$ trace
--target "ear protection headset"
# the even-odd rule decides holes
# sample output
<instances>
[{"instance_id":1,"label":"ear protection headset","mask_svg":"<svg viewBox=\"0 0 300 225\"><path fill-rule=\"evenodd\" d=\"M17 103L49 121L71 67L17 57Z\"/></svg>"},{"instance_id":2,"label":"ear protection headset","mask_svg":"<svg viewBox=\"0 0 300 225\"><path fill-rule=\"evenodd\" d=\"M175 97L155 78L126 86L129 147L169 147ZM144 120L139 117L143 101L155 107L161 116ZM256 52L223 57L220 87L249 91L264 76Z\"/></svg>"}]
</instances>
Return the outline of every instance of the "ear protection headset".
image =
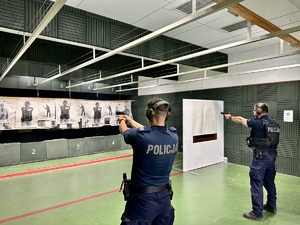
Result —
<instances>
[{"instance_id":1,"label":"ear protection headset","mask_svg":"<svg viewBox=\"0 0 300 225\"><path fill-rule=\"evenodd\" d=\"M266 111L267 113L268 109L268 105L267 105L264 103L259 103L257 104L256 105L256 111L257 115L263 114L261 113L264 111Z\"/></svg>"},{"instance_id":2,"label":"ear protection headset","mask_svg":"<svg viewBox=\"0 0 300 225\"><path fill-rule=\"evenodd\" d=\"M260 115L262 112L262 108L258 106L257 105L256 110L257 115Z\"/></svg>"},{"instance_id":3,"label":"ear protection headset","mask_svg":"<svg viewBox=\"0 0 300 225\"><path fill-rule=\"evenodd\" d=\"M157 102L151 107L148 107L146 110L146 117L147 117L149 121L153 121L152 120L155 114L156 109L162 105L168 105L168 110L165 120L166 122L171 115L171 108L170 104L167 101L161 100Z\"/></svg>"}]
</instances>

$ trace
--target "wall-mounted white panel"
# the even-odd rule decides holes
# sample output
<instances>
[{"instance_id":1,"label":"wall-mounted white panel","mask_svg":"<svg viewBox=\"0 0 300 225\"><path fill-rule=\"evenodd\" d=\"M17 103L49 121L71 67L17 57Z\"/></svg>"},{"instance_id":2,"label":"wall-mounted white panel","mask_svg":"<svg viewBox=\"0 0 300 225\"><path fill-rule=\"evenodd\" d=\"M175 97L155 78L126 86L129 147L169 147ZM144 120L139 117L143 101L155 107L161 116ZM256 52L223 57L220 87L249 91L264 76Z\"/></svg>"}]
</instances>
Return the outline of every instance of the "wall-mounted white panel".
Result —
<instances>
[{"instance_id":1,"label":"wall-mounted white panel","mask_svg":"<svg viewBox=\"0 0 300 225\"><path fill-rule=\"evenodd\" d=\"M224 121L223 116L219 113L223 111L224 105L223 101L203 100L187 99L183 99L183 171L185 172L199 168L219 163L224 161L224 127L223 125ZM211 123L209 130L215 132L217 138L214 140L210 140L198 142L194 143L193 139L194 125L195 123L202 124ZM207 107L207 110L200 110L201 107ZM199 115L193 115L196 111ZM212 113L207 114L208 110ZM214 129L211 129L211 126L214 126ZM205 135L208 132L204 132Z\"/></svg>"}]
</instances>

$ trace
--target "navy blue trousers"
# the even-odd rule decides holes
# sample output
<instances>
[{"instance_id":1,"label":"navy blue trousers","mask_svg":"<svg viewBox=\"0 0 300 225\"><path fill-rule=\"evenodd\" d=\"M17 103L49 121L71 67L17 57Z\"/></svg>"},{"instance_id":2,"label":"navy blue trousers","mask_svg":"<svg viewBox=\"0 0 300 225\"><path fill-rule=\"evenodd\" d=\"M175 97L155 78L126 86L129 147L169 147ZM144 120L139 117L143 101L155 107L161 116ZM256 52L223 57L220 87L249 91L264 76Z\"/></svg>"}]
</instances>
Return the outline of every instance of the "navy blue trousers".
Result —
<instances>
[{"instance_id":1,"label":"navy blue trousers","mask_svg":"<svg viewBox=\"0 0 300 225\"><path fill-rule=\"evenodd\" d=\"M259 217L263 215L263 187L265 187L267 194L267 203L270 208L276 208L276 193L275 178L276 174L275 165L276 159L277 157L275 153L271 155L265 155L261 158L256 159L254 156L250 168L250 173L249 171L250 180L252 204L252 212Z\"/></svg>"},{"instance_id":2,"label":"navy blue trousers","mask_svg":"<svg viewBox=\"0 0 300 225\"><path fill-rule=\"evenodd\" d=\"M130 197L126 203L125 210L122 215L121 220L122 220L121 225L172 225L174 221L174 209L171 204L170 196L168 190L163 191L154 193L146 194L134 194Z\"/></svg>"}]
</instances>

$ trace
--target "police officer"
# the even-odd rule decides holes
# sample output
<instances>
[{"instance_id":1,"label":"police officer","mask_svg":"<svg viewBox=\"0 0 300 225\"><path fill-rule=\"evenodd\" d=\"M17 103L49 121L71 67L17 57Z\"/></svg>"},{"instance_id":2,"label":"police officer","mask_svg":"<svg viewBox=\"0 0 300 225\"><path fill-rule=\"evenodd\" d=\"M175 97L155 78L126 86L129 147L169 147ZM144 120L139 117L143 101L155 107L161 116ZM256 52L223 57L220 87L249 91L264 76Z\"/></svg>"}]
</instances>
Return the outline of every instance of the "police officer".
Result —
<instances>
[{"instance_id":1,"label":"police officer","mask_svg":"<svg viewBox=\"0 0 300 225\"><path fill-rule=\"evenodd\" d=\"M133 161L131 175L131 186L130 188L131 194L126 203L125 210L121 218L121 225L172 225L174 221L174 209L171 204L170 188L170 174L175 157L178 150L178 136L175 128L166 126L165 121L171 116L171 107L169 103L160 98L154 97L148 101L146 112L146 117L149 127L140 124L126 115L117 115L120 122L119 128L120 132L124 137L125 142L133 147Z\"/></svg>"},{"instance_id":2,"label":"police officer","mask_svg":"<svg viewBox=\"0 0 300 225\"><path fill-rule=\"evenodd\" d=\"M244 217L251 220L263 221L263 210L268 211L275 214L277 210L276 205L276 193L275 178L276 172L275 167L275 163L277 156L277 145L267 146L263 144L259 144L257 141L257 145L253 149L254 153L253 155L253 159L250 166L250 170L249 174L250 178L252 205L252 211L243 214ZM234 122L251 128L251 134L250 138L254 140L263 140L266 138L266 133L264 121L270 121L274 119L268 116L268 112L269 106L265 103L258 103L254 105L253 114L255 118L247 119L240 116L233 116L230 114L224 114L225 118ZM267 201L265 205L263 205L263 187L265 187L267 194Z\"/></svg>"}]
</instances>

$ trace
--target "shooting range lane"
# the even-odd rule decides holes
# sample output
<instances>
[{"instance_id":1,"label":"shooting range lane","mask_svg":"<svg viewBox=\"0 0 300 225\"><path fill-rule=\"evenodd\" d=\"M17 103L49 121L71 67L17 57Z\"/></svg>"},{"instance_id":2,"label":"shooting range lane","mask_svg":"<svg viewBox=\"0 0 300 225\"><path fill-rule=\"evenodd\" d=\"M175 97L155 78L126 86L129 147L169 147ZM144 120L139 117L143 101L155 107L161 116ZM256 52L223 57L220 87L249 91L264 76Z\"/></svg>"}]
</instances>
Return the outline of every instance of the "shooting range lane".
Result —
<instances>
[{"instance_id":1,"label":"shooting range lane","mask_svg":"<svg viewBox=\"0 0 300 225\"><path fill-rule=\"evenodd\" d=\"M128 157L114 160L57 170L23 176L8 178L0 180L0 197L1 201L0 214L0 224L19 225L42 225L65 224L80 225L84 224L95 225L107 225L118 224L125 205L122 194L118 192L124 172L130 174L132 158ZM175 225L185 225L206 224L215 225L219 224L244 225L253 225L253 221L247 221L241 215L250 209L249 184L249 167L224 163L220 163L215 165L195 170L190 173L183 173L177 170L173 170L171 179L173 184L174 196L172 203L176 210ZM300 219L300 208L299 204L300 198L299 190L300 182L299 178L278 173L276 178L278 191L278 213L274 216L268 212L264 212L265 222L272 224L297 225ZM44 161L46 167L51 161L55 165L64 164L67 159ZM88 156L73 157L73 161L87 161ZM179 167L182 160L182 154L178 154L175 164ZM19 165L19 171L27 171L29 164ZM120 156L131 151L118 151ZM43 163L31 163L38 164L38 169ZM88 157L96 158L96 154ZM24 165L27 169L20 170ZM98 159L103 155L98 153ZM102 157L108 157L106 153ZM0 170L7 168L3 166Z\"/></svg>"},{"instance_id":2,"label":"shooting range lane","mask_svg":"<svg viewBox=\"0 0 300 225\"><path fill-rule=\"evenodd\" d=\"M14 221L18 224L28 224L22 220L27 220L27 217L34 217L38 214L43 214L49 211L56 211L60 208L83 202L115 193L118 193L117 198L120 197L120 203L123 203L122 199L122 195L119 191L121 180L121 176L124 171L130 174L131 165L132 149L115 152L107 152L101 154L49 161L5 167L0 168L0 177L1 181L0 185L2 204L6 207L0 210L0 224ZM173 174L173 176L183 173L178 171ZM97 165L99 166L91 168L91 165ZM87 193L93 193L91 196ZM32 225L32 222L27 223Z\"/></svg>"},{"instance_id":3,"label":"shooting range lane","mask_svg":"<svg viewBox=\"0 0 300 225\"><path fill-rule=\"evenodd\" d=\"M92 160L79 162L69 164L54 166L45 167L36 169L33 169L21 172L12 173L10 174L0 175L0 179L14 177L18 176L22 176L32 174L44 172L55 170L63 169L80 166L96 163L107 162L105 161L115 160L123 158L132 157L132 154L125 154L127 155L123 155L112 157Z\"/></svg>"},{"instance_id":4,"label":"shooting range lane","mask_svg":"<svg viewBox=\"0 0 300 225\"><path fill-rule=\"evenodd\" d=\"M128 150L115 151L103 152L96 154L85 155L74 157L69 157L65 158L42 161L28 163L8 166L0 167L0 176L8 176L11 174L25 173L27 172L56 167L57 167L80 164L80 165L88 162L97 161L107 160L121 157L122 156L131 155L132 153L132 149L126 149Z\"/></svg>"},{"instance_id":5,"label":"shooting range lane","mask_svg":"<svg viewBox=\"0 0 300 225\"><path fill-rule=\"evenodd\" d=\"M124 171L129 172L131 167L131 159L123 160L127 158L131 158L129 151L120 151L118 155L111 153L98 154L98 160L94 159L95 155L91 156L75 157L71 159L53 160L53 166L49 165L50 161L45 163L44 167L41 168L43 162L15 166L11 166L16 173L13 174L31 174L26 176L20 176L14 177L10 176L6 179L1 179L0 184L0 193L1 205L6 207L1 207L0 214L0 223L12 221L20 221L16 224L34 224L31 222L21 222L21 219L27 220L27 217L53 210L55 211L59 208L81 202L107 195L118 191L121 181L121 176ZM7 167L2 167L0 170L5 170L7 175L12 175L7 172L13 170ZM32 173L32 171L41 171L44 173ZM57 170L48 170L50 168L61 168ZM43 168L47 169L47 172L43 172ZM18 167L19 172L16 172L16 167ZM121 194L117 196L122 198Z\"/></svg>"}]
</instances>

